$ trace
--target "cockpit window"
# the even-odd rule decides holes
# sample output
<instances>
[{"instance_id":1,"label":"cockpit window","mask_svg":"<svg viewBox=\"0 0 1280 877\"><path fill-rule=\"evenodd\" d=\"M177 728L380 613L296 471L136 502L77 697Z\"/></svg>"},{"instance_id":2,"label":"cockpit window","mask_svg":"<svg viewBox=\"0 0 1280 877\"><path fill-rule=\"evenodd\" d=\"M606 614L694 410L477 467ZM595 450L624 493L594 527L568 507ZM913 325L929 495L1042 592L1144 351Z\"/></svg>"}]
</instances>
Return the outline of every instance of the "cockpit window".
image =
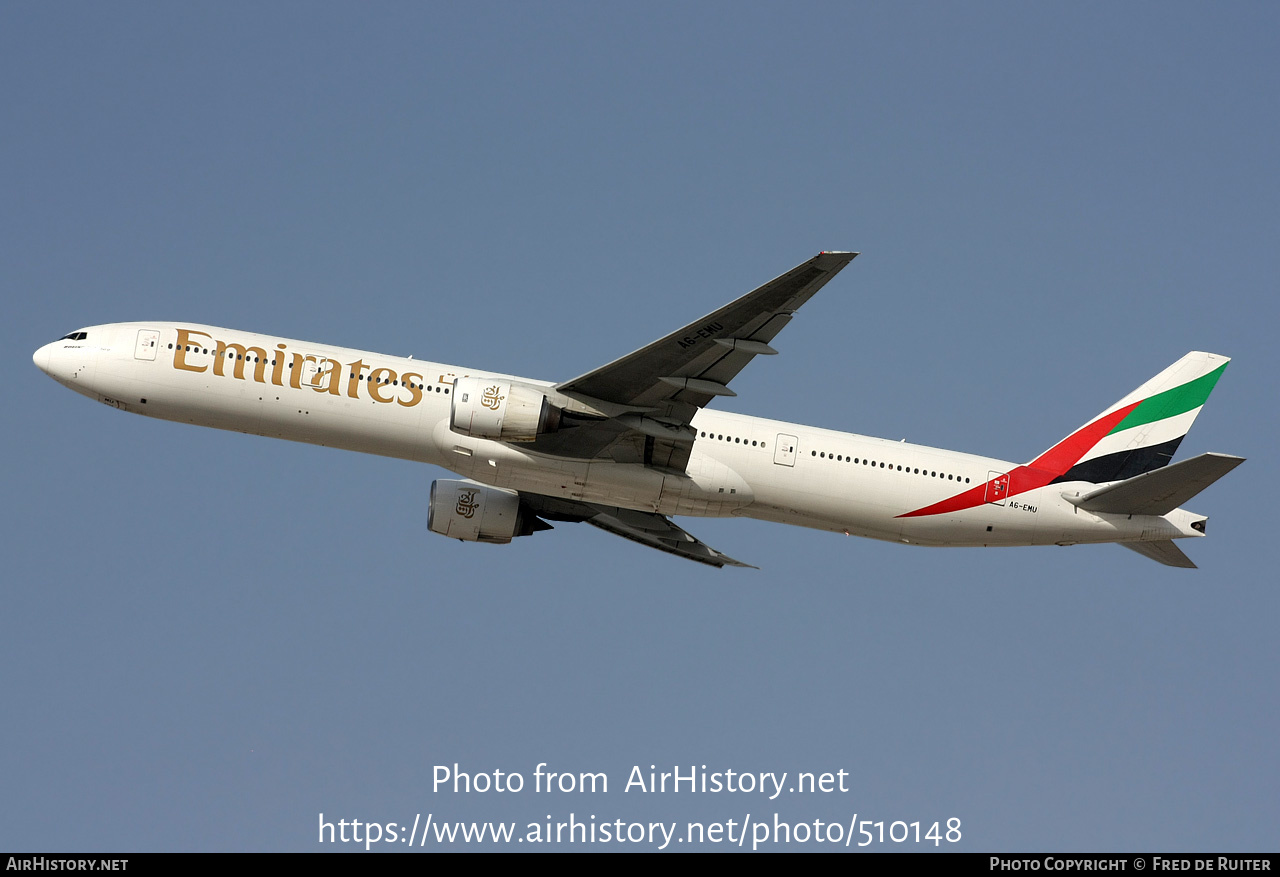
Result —
<instances>
[{"instance_id":1,"label":"cockpit window","mask_svg":"<svg viewBox=\"0 0 1280 877\"><path fill-rule=\"evenodd\" d=\"M59 340L69 340L78 341L87 339L87 332L81 331L70 333Z\"/></svg>"}]
</instances>

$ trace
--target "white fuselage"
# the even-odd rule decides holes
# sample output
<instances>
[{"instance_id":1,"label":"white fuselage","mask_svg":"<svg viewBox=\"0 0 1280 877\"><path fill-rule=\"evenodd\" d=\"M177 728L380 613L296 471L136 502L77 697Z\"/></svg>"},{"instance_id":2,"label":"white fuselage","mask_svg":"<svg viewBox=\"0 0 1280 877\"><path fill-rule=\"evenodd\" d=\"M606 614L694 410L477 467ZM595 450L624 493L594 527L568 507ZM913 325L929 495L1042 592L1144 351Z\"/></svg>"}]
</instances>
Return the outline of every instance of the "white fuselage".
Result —
<instances>
[{"instance_id":1,"label":"white fuselage","mask_svg":"<svg viewBox=\"0 0 1280 877\"><path fill-rule=\"evenodd\" d=\"M1019 545L1161 540L1202 535L1190 527L1194 516L1180 510L1165 516L1093 514L1063 499L1089 484L1056 483L1008 497L992 495L965 508L921 516L901 517L983 485L1018 466L1006 461L760 418L701 409L692 422L698 436L685 474L603 459L568 459L536 453L522 444L467 437L450 429L453 381L461 376L511 377L453 366L188 323L122 323L87 328L84 339L55 341L36 352L35 363L64 385L114 407L153 417L429 463L492 486L667 515L741 516L912 544L935 545ZM549 382L515 378L525 384L550 388Z\"/></svg>"}]
</instances>

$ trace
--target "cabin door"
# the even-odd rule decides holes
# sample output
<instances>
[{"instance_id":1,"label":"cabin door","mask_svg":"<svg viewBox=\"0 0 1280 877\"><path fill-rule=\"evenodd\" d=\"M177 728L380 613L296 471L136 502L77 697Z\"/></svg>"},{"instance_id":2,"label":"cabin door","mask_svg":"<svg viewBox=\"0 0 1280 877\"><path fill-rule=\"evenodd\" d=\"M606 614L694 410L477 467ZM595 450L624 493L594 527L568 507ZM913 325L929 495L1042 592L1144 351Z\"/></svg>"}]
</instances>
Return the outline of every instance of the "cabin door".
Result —
<instances>
[{"instance_id":1,"label":"cabin door","mask_svg":"<svg viewBox=\"0 0 1280 877\"><path fill-rule=\"evenodd\" d=\"M139 331L136 342L135 351L135 358L141 360L152 361L156 360L160 331L144 329Z\"/></svg>"},{"instance_id":2,"label":"cabin door","mask_svg":"<svg viewBox=\"0 0 1280 877\"><path fill-rule=\"evenodd\" d=\"M798 441L795 436L778 434L776 438L774 460L775 464L791 467L794 466Z\"/></svg>"}]
</instances>

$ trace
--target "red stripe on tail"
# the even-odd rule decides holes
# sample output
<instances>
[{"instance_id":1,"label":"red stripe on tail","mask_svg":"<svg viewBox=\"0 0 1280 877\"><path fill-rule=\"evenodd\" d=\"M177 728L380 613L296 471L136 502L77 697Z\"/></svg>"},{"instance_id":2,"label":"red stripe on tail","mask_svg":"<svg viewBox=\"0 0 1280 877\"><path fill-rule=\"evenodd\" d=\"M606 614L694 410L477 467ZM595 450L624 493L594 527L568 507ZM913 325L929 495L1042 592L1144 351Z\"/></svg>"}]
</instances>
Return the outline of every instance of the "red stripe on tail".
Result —
<instances>
[{"instance_id":1,"label":"red stripe on tail","mask_svg":"<svg viewBox=\"0 0 1280 877\"><path fill-rule=\"evenodd\" d=\"M1009 483L1001 498L1009 497L1045 486L1068 471L1121 421L1140 404L1140 400L1115 411L1083 427L1054 446L1027 465L1017 467L1007 474ZM902 518L935 515L977 507L987 501L988 491L997 481L1006 477L1002 476L926 507L897 516Z\"/></svg>"}]
</instances>

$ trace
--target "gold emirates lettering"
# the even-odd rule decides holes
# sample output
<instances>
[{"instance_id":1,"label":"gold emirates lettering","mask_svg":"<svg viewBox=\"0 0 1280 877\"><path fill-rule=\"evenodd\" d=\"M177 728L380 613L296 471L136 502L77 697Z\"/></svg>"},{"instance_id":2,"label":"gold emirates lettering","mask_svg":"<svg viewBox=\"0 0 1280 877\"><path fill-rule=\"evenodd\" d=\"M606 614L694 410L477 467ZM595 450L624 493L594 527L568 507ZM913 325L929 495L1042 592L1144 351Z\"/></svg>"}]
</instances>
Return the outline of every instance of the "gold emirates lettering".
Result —
<instances>
[{"instance_id":1,"label":"gold emirates lettering","mask_svg":"<svg viewBox=\"0 0 1280 877\"><path fill-rule=\"evenodd\" d=\"M399 374L391 368L381 367L372 369L366 380L361 379L362 373L372 368L360 358L345 365L336 360L289 351L290 363L288 385L295 389L307 389L336 396L342 395L341 381L344 373L349 373L346 395L352 399L359 399L359 385L364 384L372 401L384 404L395 403L403 407L414 407L423 399L423 376L416 373ZM269 359L265 349L215 339L207 333L190 329L178 329L173 365L176 370L203 373L209 371L209 364L189 361L189 354L212 347L214 376L227 377L226 362L232 362L230 377L237 380L249 379L245 366L252 364L251 378L254 382L282 387L287 346L280 342L276 346L274 365ZM309 363L314 370L303 387L303 374Z\"/></svg>"}]
</instances>

